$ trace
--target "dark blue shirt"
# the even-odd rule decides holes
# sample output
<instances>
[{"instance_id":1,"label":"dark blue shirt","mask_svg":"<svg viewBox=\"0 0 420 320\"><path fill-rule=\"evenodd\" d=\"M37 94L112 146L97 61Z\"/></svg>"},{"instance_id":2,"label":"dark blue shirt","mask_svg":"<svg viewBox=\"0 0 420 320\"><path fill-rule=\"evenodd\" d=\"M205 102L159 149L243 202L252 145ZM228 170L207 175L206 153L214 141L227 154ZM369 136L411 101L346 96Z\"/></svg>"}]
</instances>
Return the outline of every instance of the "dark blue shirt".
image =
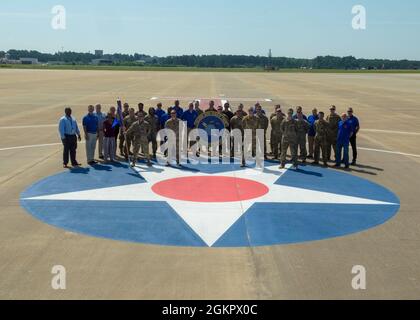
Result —
<instances>
[{"instance_id":1,"label":"dark blue shirt","mask_svg":"<svg viewBox=\"0 0 420 320\"><path fill-rule=\"evenodd\" d=\"M182 120L187 122L187 127L191 129L195 127L195 122L198 116L198 115L197 111L194 110L190 112L189 110L188 110L184 112L182 118L181 118Z\"/></svg>"},{"instance_id":2,"label":"dark blue shirt","mask_svg":"<svg viewBox=\"0 0 420 320\"><path fill-rule=\"evenodd\" d=\"M344 145L348 145L350 141L350 137L353 131L353 128L351 122L348 120L344 121L340 121L339 126L337 141L340 144Z\"/></svg>"},{"instance_id":3,"label":"dark blue shirt","mask_svg":"<svg viewBox=\"0 0 420 320\"><path fill-rule=\"evenodd\" d=\"M166 114L166 112L162 109L156 109L155 115L156 113L156 115L159 119L160 120L162 116Z\"/></svg>"},{"instance_id":4,"label":"dark blue shirt","mask_svg":"<svg viewBox=\"0 0 420 320\"><path fill-rule=\"evenodd\" d=\"M360 126L360 124L358 118L354 116L350 117L349 117L347 121L350 123L352 130L353 133L356 134L357 128L361 127Z\"/></svg>"},{"instance_id":5,"label":"dark blue shirt","mask_svg":"<svg viewBox=\"0 0 420 320\"><path fill-rule=\"evenodd\" d=\"M83 126L86 127L86 131L89 133L94 134L96 134L98 130L99 121L97 116L94 114L87 114L83 119Z\"/></svg>"},{"instance_id":6,"label":"dark blue shirt","mask_svg":"<svg viewBox=\"0 0 420 320\"><path fill-rule=\"evenodd\" d=\"M165 127L166 122L170 119L170 115L167 113L166 113L162 115L160 119L160 123L162 128L166 128Z\"/></svg>"},{"instance_id":7,"label":"dark blue shirt","mask_svg":"<svg viewBox=\"0 0 420 320\"><path fill-rule=\"evenodd\" d=\"M182 118L184 112L182 108L180 107L175 107L174 105L173 110L175 110L177 114L177 118L179 119L183 119Z\"/></svg>"},{"instance_id":8,"label":"dark blue shirt","mask_svg":"<svg viewBox=\"0 0 420 320\"><path fill-rule=\"evenodd\" d=\"M315 122L320 119L318 115L314 116L315 115L310 115L307 121L309 122L310 126L308 134L308 136L313 137L317 136L316 135L315 126Z\"/></svg>"}]
</instances>

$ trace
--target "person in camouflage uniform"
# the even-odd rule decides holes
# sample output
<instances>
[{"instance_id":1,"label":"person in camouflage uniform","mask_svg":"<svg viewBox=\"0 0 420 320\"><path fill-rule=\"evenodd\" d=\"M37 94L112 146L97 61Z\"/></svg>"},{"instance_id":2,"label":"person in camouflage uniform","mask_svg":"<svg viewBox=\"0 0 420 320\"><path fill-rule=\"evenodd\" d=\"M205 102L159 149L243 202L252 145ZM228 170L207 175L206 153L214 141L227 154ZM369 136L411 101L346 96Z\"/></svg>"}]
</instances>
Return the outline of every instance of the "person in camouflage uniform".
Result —
<instances>
[{"instance_id":1,"label":"person in camouflage uniform","mask_svg":"<svg viewBox=\"0 0 420 320\"><path fill-rule=\"evenodd\" d=\"M135 167L140 149L144 155L147 162L148 166L151 166L151 163L149 153L149 142L148 138L151 131L151 127L149 123L145 121L142 113L138 113L138 121L132 124L132 126L127 130L126 135L130 136L131 135L134 139L134 150L133 160L131 166Z\"/></svg>"},{"instance_id":2,"label":"person in camouflage uniform","mask_svg":"<svg viewBox=\"0 0 420 320\"><path fill-rule=\"evenodd\" d=\"M281 153L282 133L281 128L281 124L284 120L285 116L279 107L276 111L276 116L272 117L271 120L271 129L272 127L270 143L271 142L272 151L274 159L278 160Z\"/></svg>"},{"instance_id":3,"label":"person in camouflage uniform","mask_svg":"<svg viewBox=\"0 0 420 320\"><path fill-rule=\"evenodd\" d=\"M281 164L280 168L284 170L286 163L286 158L288 149L290 148L291 152L293 165L297 170L298 166L297 146L298 134L297 121L293 117L293 113L294 113L293 109L289 109L287 118L281 123L282 138L281 157Z\"/></svg>"},{"instance_id":4,"label":"person in camouflage uniform","mask_svg":"<svg viewBox=\"0 0 420 320\"><path fill-rule=\"evenodd\" d=\"M330 111L330 115L327 116L326 120L329 124L329 127L327 143L327 151L326 149L327 156L327 160L331 162L331 148L333 149L335 157L336 162L337 161L336 152L338 131L341 120L340 116L336 113L336 108L335 106L331 106Z\"/></svg>"},{"instance_id":5,"label":"person in camouflage uniform","mask_svg":"<svg viewBox=\"0 0 420 320\"><path fill-rule=\"evenodd\" d=\"M157 147L157 134L160 128L160 121L158 117L155 113L155 108L151 108L147 111L149 111L148 115L145 117L145 121L149 123L151 127L151 131L149 137L149 141L152 145L153 159L156 159Z\"/></svg>"},{"instance_id":6,"label":"person in camouflage uniform","mask_svg":"<svg viewBox=\"0 0 420 320\"><path fill-rule=\"evenodd\" d=\"M329 124L324 118L325 115L324 112L320 112L319 115L319 119L315 123L316 136L315 137L314 163L316 165L320 164L319 163L320 157L320 151L322 151L322 156L323 162L325 166L328 166L327 159L328 161L327 152L328 140Z\"/></svg>"},{"instance_id":7,"label":"person in camouflage uniform","mask_svg":"<svg viewBox=\"0 0 420 320\"><path fill-rule=\"evenodd\" d=\"M241 112L237 111L230 121L230 126L231 130L231 134L233 130L240 130L241 134L241 141L235 141L234 137L232 135L231 142L231 153L232 157L234 157L236 152L237 155L242 149L242 146L244 137L243 118L243 116Z\"/></svg>"},{"instance_id":8,"label":"person in camouflage uniform","mask_svg":"<svg viewBox=\"0 0 420 320\"><path fill-rule=\"evenodd\" d=\"M176 141L176 151L175 149L176 156L176 160L178 167L180 164L180 153L179 155L180 150L179 145L180 147L180 135L179 130L181 121L177 118L177 113L175 109L172 109L170 113L170 117L171 117L165 124L165 129L170 130L175 133ZM170 160L172 160L168 158L167 165L168 167L170 164ZM174 146L169 146L172 147Z\"/></svg>"},{"instance_id":9,"label":"person in camouflage uniform","mask_svg":"<svg viewBox=\"0 0 420 320\"><path fill-rule=\"evenodd\" d=\"M258 104L256 107L256 116L258 120L258 129L260 129L264 130L264 159L267 159L267 133L270 121L266 115L264 113L261 105Z\"/></svg>"},{"instance_id":10,"label":"person in camouflage uniform","mask_svg":"<svg viewBox=\"0 0 420 320\"><path fill-rule=\"evenodd\" d=\"M125 156L125 152L126 153L124 149L125 143L124 127L122 127L120 128L119 141L119 146L120 154L121 156ZM129 117L129 110L130 108L128 103L124 103L123 108L121 121L123 122L123 118L124 120L128 115Z\"/></svg>"},{"instance_id":11,"label":"person in camouflage uniform","mask_svg":"<svg viewBox=\"0 0 420 320\"><path fill-rule=\"evenodd\" d=\"M256 155L256 132L259 127L259 121L257 117L255 116L253 108L249 108L249 115L244 117L243 120L243 128L245 133L245 130L251 130L252 132L252 147L251 145L252 151L252 156L255 157ZM244 149L249 150L249 146L244 146Z\"/></svg>"},{"instance_id":12,"label":"person in camouflage uniform","mask_svg":"<svg viewBox=\"0 0 420 320\"><path fill-rule=\"evenodd\" d=\"M307 135L309 131L310 126L308 122L303 118L303 114L298 112L297 117L297 125L298 137L297 141L298 147L300 150L300 156L302 160L303 163L305 163L308 155L307 150L306 143L307 145Z\"/></svg>"},{"instance_id":13,"label":"person in camouflage uniform","mask_svg":"<svg viewBox=\"0 0 420 320\"><path fill-rule=\"evenodd\" d=\"M124 128L126 132L136 121L138 121L137 117L135 115L135 110L136 109L132 108L129 111L129 115L124 118L123 123ZM129 157L129 155L132 155L131 150L130 152L133 141L133 137L130 135L124 134L125 139L125 143L124 154L126 160L128 161Z\"/></svg>"}]
</instances>

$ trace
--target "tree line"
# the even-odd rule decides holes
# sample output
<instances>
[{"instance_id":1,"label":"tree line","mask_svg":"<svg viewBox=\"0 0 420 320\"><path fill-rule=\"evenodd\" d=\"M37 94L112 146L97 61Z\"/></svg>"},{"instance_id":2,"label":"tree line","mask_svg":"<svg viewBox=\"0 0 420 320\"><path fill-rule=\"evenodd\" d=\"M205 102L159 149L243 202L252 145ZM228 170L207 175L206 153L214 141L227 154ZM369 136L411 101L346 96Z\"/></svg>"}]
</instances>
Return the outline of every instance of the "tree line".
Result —
<instances>
[{"instance_id":1,"label":"tree line","mask_svg":"<svg viewBox=\"0 0 420 320\"><path fill-rule=\"evenodd\" d=\"M218 68L263 68L268 67L276 69L296 68L331 69L385 69L389 70L396 69L402 69L404 70L420 68L420 61L406 60L366 59L359 59L352 56L343 57L329 56L321 56L311 59L303 59L284 57L275 57L271 58L263 56L243 55L189 55L158 57L152 57L148 55L135 53L136 54L107 54L103 56L97 56L91 53L65 52L58 52L53 54L30 50L9 50L8 52L10 59L15 60L22 58L37 58L41 63L45 63L53 61L69 64L90 64L93 59L103 58L110 61L115 65L140 65L145 64L154 66L177 67L195 67ZM6 52L0 50L0 57L4 57Z\"/></svg>"}]
</instances>

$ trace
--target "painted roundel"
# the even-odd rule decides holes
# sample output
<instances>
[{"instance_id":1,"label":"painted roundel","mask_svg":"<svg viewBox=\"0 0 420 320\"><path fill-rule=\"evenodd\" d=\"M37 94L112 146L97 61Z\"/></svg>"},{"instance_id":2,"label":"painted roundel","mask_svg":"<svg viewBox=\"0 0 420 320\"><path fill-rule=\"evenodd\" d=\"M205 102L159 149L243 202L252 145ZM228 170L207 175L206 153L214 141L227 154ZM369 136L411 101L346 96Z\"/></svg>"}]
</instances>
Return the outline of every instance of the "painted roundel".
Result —
<instances>
[{"instance_id":1,"label":"painted roundel","mask_svg":"<svg viewBox=\"0 0 420 320\"><path fill-rule=\"evenodd\" d=\"M31 215L48 224L67 230L85 235L122 241L168 246L203 247L244 247L280 245L329 239L348 235L367 230L385 223L396 215L400 207L399 199L390 191L379 185L343 172L319 167L302 167L298 170L278 169L278 164L267 162L263 171L241 168L235 164L206 164L196 165L188 164L181 168L139 165L134 172L124 165L97 165L88 169L78 169L49 177L29 187L21 196L21 204Z\"/></svg>"}]
</instances>

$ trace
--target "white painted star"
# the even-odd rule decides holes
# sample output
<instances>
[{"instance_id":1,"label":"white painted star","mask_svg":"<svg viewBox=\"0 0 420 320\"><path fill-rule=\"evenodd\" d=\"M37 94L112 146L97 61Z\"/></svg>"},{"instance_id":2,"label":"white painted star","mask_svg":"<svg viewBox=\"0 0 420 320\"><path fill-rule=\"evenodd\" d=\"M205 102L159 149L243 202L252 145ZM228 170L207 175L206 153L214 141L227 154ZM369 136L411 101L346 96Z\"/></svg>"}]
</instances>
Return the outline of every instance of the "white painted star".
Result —
<instances>
[{"instance_id":1,"label":"white painted star","mask_svg":"<svg viewBox=\"0 0 420 320\"><path fill-rule=\"evenodd\" d=\"M97 201L144 201L167 202L174 210L197 234L209 247L213 246L222 235L226 233L240 217L246 213L255 203L280 203L343 204L384 205L395 205L397 204L362 198L305 189L275 184L279 179L290 167L282 170L274 166L267 167L262 171L252 169L236 170L213 174L217 176L248 179L264 184L269 188L269 192L261 197L251 200L223 203L207 203L176 200L166 198L153 192L152 187L158 182L175 178L197 176L210 176L210 174L192 171L180 170L170 167L164 167L156 166L152 169L137 165L136 170L147 182L137 184L65 193L29 198L25 200Z\"/></svg>"}]
</instances>

